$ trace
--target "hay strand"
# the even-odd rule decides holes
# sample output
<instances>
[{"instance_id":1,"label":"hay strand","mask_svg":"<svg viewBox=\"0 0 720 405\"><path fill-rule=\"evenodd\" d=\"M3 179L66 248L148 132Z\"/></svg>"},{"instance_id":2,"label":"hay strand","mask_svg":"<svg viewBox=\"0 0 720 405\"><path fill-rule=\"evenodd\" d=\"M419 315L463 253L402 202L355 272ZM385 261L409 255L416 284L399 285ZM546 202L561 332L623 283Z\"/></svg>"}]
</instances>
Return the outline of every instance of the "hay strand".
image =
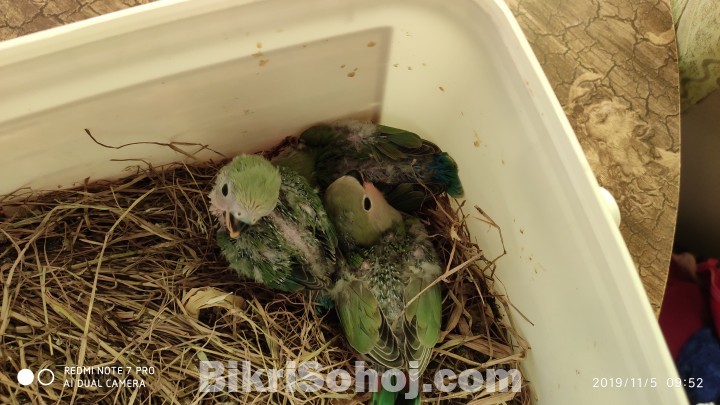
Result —
<instances>
[{"instance_id":1,"label":"hay strand","mask_svg":"<svg viewBox=\"0 0 720 405\"><path fill-rule=\"evenodd\" d=\"M0 354L5 360L0 368L0 403L157 403L180 404L228 403L335 404L359 403L369 399L369 393L355 393L354 387L338 393L325 386L315 391L292 390L294 385L287 379L262 374L261 383L277 390L238 389L234 392L227 387L217 392L201 392L201 361L237 362L238 374L246 364L251 370L274 369L289 371L308 362L317 362L310 374L325 379L333 369L353 370L354 355L345 342L333 311L319 316L307 295L278 293L236 276L226 265L213 240L217 225L208 208L207 196L220 163L180 164L169 167L138 169L135 175L116 181L89 183L72 190L27 193L20 199L3 199L0 206L0 279L3 283L0 330ZM467 232L467 220L493 221L479 209L482 218L464 214L462 205L441 197L436 208L423 214L440 254L447 262L446 272L434 282L446 286L441 336L422 381L433 385L433 375L441 369L518 369L529 347L501 315L512 305L504 297L495 295L492 276L500 258L487 259ZM472 392L430 392L423 395L427 402L490 404L502 403L529 404L528 384L523 380L520 392L491 392L485 387ZM49 369L56 375L52 384L21 386L15 377L21 368ZM106 376L67 373L65 367L120 367ZM85 380L112 384L142 382L142 386L81 386Z\"/></svg>"}]
</instances>

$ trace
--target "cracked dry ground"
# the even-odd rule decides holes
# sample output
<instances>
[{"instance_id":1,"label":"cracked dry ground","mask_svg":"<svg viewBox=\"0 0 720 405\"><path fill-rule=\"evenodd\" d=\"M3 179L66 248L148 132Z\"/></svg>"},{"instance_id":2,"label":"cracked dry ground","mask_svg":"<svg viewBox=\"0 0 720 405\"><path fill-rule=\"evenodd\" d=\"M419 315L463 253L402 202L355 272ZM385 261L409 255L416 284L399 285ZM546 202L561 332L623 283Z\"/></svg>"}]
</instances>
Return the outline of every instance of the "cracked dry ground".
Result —
<instances>
[{"instance_id":1,"label":"cracked dry ground","mask_svg":"<svg viewBox=\"0 0 720 405\"><path fill-rule=\"evenodd\" d=\"M599 182L617 198L623 218L621 231L637 266L654 310L658 312L662 300L672 246L679 191L679 101L677 60L670 9L667 0L626 2L622 0L506 0L530 42L581 143ZM0 39L7 39L140 4L148 3L153 0L0 0Z\"/></svg>"}]
</instances>

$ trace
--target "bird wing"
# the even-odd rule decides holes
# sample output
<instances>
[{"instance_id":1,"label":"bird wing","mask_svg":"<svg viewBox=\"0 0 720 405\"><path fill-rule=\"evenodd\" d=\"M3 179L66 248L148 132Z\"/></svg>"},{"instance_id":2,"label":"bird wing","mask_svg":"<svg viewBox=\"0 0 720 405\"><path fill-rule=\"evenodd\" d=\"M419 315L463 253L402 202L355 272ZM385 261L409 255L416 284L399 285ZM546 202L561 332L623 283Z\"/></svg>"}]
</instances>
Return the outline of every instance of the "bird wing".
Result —
<instances>
[{"instance_id":1,"label":"bird wing","mask_svg":"<svg viewBox=\"0 0 720 405\"><path fill-rule=\"evenodd\" d=\"M379 164L393 165L384 171L386 178L371 179L385 195L389 203L398 210L408 213L416 213L432 194L440 194L443 190L443 185L434 184L430 177L426 175L427 167L441 151L439 147L433 143L423 139L418 135L409 131L383 125L377 125L378 132L376 136L366 140L368 154ZM388 183L382 181L387 179Z\"/></svg>"},{"instance_id":2,"label":"bird wing","mask_svg":"<svg viewBox=\"0 0 720 405\"><path fill-rule=\"evenodd\" d=\"M315 167L317 156L317 150L296 141L295 143L286 142L286 145L282 146L270 162L276 166L290 168L307 180L311 186L316 186Z\"/></svg>"},{"instance_id":3,"label":"bird wing","mask_svg":"<svg viewBox=\"0 0 720 405\"><path fill-rule=\"evenodd\" d=\"M387 368L399 368L403 366L403 354L396 338L382 313L374 294L363 281L356 279L350 281L343 281L343 286L337 294L335 303L342 326L349 343L358 352L369 357L376 362Z\"/></svg>"},{"instance_id":4,"label":"bird wing","mask_svg":"<svg viewBox=\"0 0 720 405\"><path fill-rule=\"evenodd\" d=\"M297 224L298 229L313 233L304 243L319 247L318 252L310 252L322 256L316 258L300 257L293 268L293 272L287 275L288 278L311 289L319 289L327 287L330 281L327 269L320 269L310 264L317 262L324 262L335 263L338 243L335 229L326 213L321 200L305 179L290 169L280 167L283 183L281 187L280 208L284 215ZM326 274L321 273L325 270Z\"/></svg>"},{"instance_id":5,"label":"bird wing","mask_svg":"<svg viewBox=\"0 0 720 405\"><path fill-rule=\"evenodd\" d=\"M452 196L461 197L463 193L455 162L434 143L424 139L415 133L402 129L367 122L346 120L333 123L316 125L305 130L299 137L300 143L314 152L315 171L312 175L322 190L339 177L354 169L362 171L388 198L388 202L396 208L407 213L415 213L434 195L438 195L446 191Z\"/></svg>"},{"instance_id":6,"label":"bird wing","mask_svg":"<svg viewBox=\"0 0 720 405\"><path fill-rule=\"evenodd\" d=\"M405 336L405 353L408 361L417 361L419 370L424 370L428 363L434 347L438 340L441 324L441 288L440 284L435 284L416 298L411 304L406 307L404 328ZM408 302L427 287L433 281L426 277L418 276L411 279L404 291L405 302Z\"/></svg>"},{"instance_id":7,"label":"bird wing","mask_svg":"<svg viewBox=\"0 0 720 405\"><path fill-rule=\"evenodd\" d=\"M333 126L326 124L319 124L311 127L302 132L299 137L300 142L311 147L324 147L329 145L340 139L340 133L336 131Z\"/></svg>"},{"instance_id":8,"label":"bird wing","mask_svg":"<svg viewBox=\"0 0 720 405\"><path fill-rule=\"evenodd\" d=\"M408 183L402 183L395 185L375 182L374 183L383 194L388 203L396 209L406 213L416 213L428 198L428 192L418 184Z\"/></svg>"}]
</instances>

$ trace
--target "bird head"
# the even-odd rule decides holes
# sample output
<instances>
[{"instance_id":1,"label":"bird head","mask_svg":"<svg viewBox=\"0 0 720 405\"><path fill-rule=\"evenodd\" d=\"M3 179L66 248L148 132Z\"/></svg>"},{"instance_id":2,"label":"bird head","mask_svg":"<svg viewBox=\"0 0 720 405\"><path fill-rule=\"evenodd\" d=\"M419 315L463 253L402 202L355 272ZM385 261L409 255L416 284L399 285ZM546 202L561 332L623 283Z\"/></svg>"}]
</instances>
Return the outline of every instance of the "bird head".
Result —
<instances>
[{"instance_id":1,"label":"bird head","mask_svg":"<svg viewBox=\"0 0 720 405\"><path fill-rule=\"evenodd\" d=\"M274 210L278 201L281 182L279 170L263 157L256 155L241 155L236 157L219 171L210 195L211 210L227 228L231 238L237 238L244 229L255 224Z\"/></svg>"},{"instance_id":2,"label":"bird head","mask_svg":"<svg viewBox=\"0 0 720 405\"><path fill-rule=\"evenodd\" d=\"M352 171L336 180L325 191L325 206L328 214L339 233L351 239L353 243L362 246L369 246L377 242L386 231L402 222L402 215L387 202L382 193L370 182L365 180L362 174L357 171Z\"/></svg>"}]
</instances>

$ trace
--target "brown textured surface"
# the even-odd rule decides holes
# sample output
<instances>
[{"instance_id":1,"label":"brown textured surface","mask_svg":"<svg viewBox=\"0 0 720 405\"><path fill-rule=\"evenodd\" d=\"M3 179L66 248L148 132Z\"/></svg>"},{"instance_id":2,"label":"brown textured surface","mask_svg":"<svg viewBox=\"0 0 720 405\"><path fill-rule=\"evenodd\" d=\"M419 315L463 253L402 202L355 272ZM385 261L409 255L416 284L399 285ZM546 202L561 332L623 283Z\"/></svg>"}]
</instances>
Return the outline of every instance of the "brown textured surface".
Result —
<instances>
[{"instance_id":1,"label":"brown textured surface","mask_svg":"<svg viewBox=\"0 0 720 405\"><path fill-rule=\"evenodd\" d=\"M670 8L667 0L626 2L621 0L506 0L523 29L571 122L599 180L618 200L623 218L621 230L640 273L652 305L657 313L663 295L671 251L677 210L680 159L678 70ZM140 4L153 0L0 0L0 39L7 39Z\"/></svg>"},{"instance_id":2,"label":"brown textured surface","mask_svg":"<svg viewBox=\"0 0 720 405\"><path fill-rule=\"evenodd\" d=\"M637 266L651 303L657 314L662 300L669 265L676 219L679 187L680 161L678 65L670 7L667 0L654 1L590 0L506 0L523 29L571 122L599 182L617 198L622 216L621 231Z\"/></svg>"},{"instance_id":3,"label":"brown textured surface","mask_svg":"<svg viewBox=\"0 0 720 405\"><path fill-rule=\"evenodd\" d=\"M88 18L138 5L152 2L154 0L0 0L0 40L11 39L19 36Z\"/></svg>"}]
</instances>

